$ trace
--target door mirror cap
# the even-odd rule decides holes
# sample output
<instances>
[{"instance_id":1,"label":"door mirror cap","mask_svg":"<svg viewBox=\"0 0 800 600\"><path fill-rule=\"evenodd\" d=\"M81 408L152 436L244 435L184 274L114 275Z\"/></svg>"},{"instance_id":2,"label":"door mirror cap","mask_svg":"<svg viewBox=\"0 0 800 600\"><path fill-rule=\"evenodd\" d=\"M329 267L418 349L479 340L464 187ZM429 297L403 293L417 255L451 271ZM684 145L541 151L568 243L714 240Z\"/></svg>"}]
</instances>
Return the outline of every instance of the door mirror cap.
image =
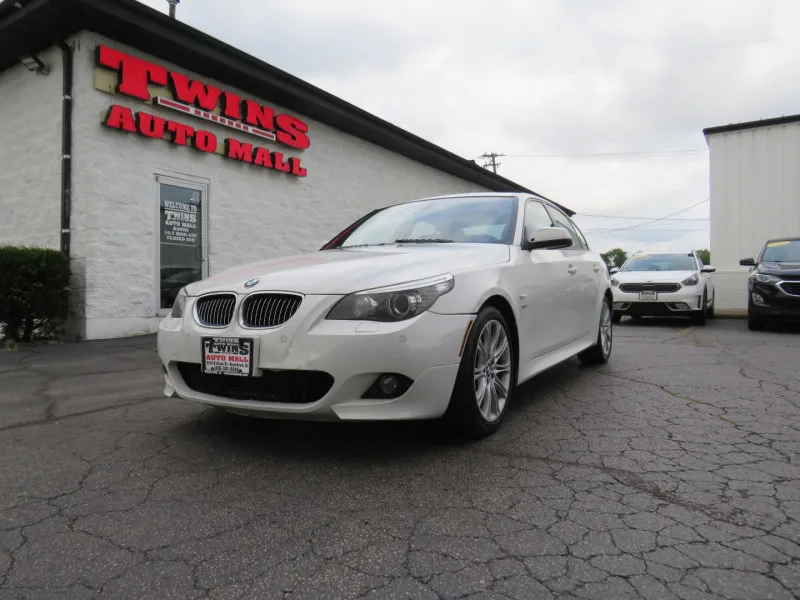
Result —
<instances>
[{"instance_id":1,"label":"door mirror cap","mask_svg":"<svg viewBox=\"0 0 800 600\"><path fill-rule=\"evenodd\" d=\"M614 266L609 269L609 273L612 274L619 272L619 267Z\"/></svg>"},{"instance_id":2,"label":"door mirror cap","mask_svg":"<svg viewBox=\"0 0 800 600\"><path fill-rule=\"evenodd\" d=\"M555 249L566 248L572 246L573 242L572 236L567 229L560 227L543 227L538 229L534 232L533 236L526 240L523 240L522 247L523 250L549 249Z\"/></svg>"},{"instance_id":3,"label":"door mirror cap","mask_svg":"<svg viewBox=\"0 0 800 600\"><path fill-rule=\"evenodd\" d=\"M716 267L709 265L703 265L701 269L701 272L706 273L712 273L716 271Z\"/></svg>"},{"instance_id":4,"label":"door mirror cap","mask_svg":"<svg viewBox=\"0 0 800 600\"><path fill-rule=\"evenodd\" d=\"M755 260L752 258L744 258L746 259L741 259L739 262L740 265L745 266L755 266Z\"/></svg>"}]
</instances>

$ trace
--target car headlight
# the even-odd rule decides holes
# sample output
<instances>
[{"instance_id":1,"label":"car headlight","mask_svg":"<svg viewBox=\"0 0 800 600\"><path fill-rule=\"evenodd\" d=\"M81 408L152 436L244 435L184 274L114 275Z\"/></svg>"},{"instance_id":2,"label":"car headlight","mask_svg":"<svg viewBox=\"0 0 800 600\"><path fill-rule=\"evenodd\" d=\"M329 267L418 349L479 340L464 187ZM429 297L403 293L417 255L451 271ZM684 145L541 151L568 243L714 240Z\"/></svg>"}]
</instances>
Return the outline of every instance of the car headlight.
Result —
<instances>
[{"instance_id":1,"label":"car headlight","mask_svg":"<svg viewBox=\"0 0 800 600\"><path fill-rule=\"evenodd\" d=\"M612 286L617 286L619 285L619 281L616 279L612 277L610 280L611 287Z\"/></svg>"},{"instance_id":2,"label":"car headlight","mask_svg":"<svg viewBox=\"0 0 800 600\"><path fill-rule=\"evenodd\" d=\"M776 276L764 274L756 272L752 273L751 277L758 281L762 283L774 285L780 281L780 278L776 277Z\"/></svg>"},{"instance_id":3,"label":"car headlight","mask_svg":"<svg viewBox=\"0 0 800 600\"><path fill-rule=\"evenodd\" d=\"M699 281L699 276L695 273L693 274L682 281L682 285L688 286L692 286L696 285Z\"/></svg>"},{"instance_id":4,"label":"car headlight","mask_svg":"<svg viewBox=\"0 0 800 600\"><path fill-rule=\"evenodd\" d=\"M173 318L182 318L186 302L187 294L184 287L178 293L174 302L170 316Z\"/></svg>"},{"instance_id":5,"label":"car headlight","mask_svg":"<svg viewBox=\"0 0 800 600\"><path fill-rule=\"evenodd\" d=\"M412 318L428 310L438 298L452 290L454 286L454 277L450 274L434 278L353 293L343 298L331 309L326 318L332 320L364 320L386 322L396 322Z\"/></svg>"}]
</instances>

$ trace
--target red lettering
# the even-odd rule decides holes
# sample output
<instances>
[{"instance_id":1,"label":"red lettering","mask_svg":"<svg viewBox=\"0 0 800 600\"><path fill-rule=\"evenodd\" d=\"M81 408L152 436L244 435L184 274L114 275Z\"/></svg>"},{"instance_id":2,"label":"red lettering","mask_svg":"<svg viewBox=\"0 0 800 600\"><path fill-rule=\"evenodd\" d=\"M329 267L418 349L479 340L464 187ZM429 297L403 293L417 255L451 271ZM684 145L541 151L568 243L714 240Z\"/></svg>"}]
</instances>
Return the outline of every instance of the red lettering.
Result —
<instances>
[{"instance_id":1,"label":"red lettering","mask_svg":"<svg viewBox=\"0 0 800 600\"><path fill-rule=\"evenodd\" d=\"M186 75L174 72L169 72L170 88L175 98L187 104L193 105L208 111L213 111L216 107L222 92L219 88L211 85L206 85L199 81L190 79Z\"/></svg>"},{"instance_id":2,"label":"red lettering","mask_svg":"<svg viewBox=\"0 0 800 600\"><path fill-rule=\"evenodd\" d=\"M159 139L164 137L166 129L166 120L161 117L152 115L145 112L136 112L136 121L138 132L146 137Z\"/></svg>"},{"instance_id":3,"label":"red lettering","mask_svg":"<svg viewBox=\"0 0 800 600\"><path fill-rule=\"evenodd\" d=\"M280 152L273 152L272 155L274 162L274 168L280 171L290 173L290 165L283 161L283 154Z\"/></svg>"},{"instance_id":4,"label":"red lettering","mask_svg":"<svg viewBox=\"0 0 800 600\"><path fill-rule=\"evenodd\" d=\"M267 168L273 168L272 158L269 151L263 148L258 147L253 160L253 164L266 167Z\"/></svg>"},{"instance_id":5,"label":"red lettering","mask_svg":"<svg viewBox=\"0 0 800 600\"><path fill-rule=\"evenodd\" d=\"M130 108L118 105L111 105L107 111L103 123L106 127L114 128L130 132L136 132L136 126L133 114Z\"/></svg>"},{"instance_id":6,"label":"red lettering","mask_svg":"<svg viewBox=\"0 0 800 600\"><path fill-rule=\"evenodd\" d=\"M226 91L223 95L223 114L232 119L239 120L242 118L241 107L242 102L240 97L237 95Z\"/></svg>"},{"instance_id":7,"label":"red lettering","mask_svg":"<svg viewBox=\"0 0 800 600\"><path fill-rule=\"evenodd\" d=\"M277 140L291 147L299 149L307 149L310 145L310 139L306 134L308 131L308 125L302 121L285 113L277 116L276 122L279 129L276 136Z\"/></svg>"},{"instance_id":8,"label":"red lettering","mask_svg":"<svg viewBox=\"0 0 800 600\"><path fill-rule=\"evenodd\" d=\"M181 145L187 145L190 143L190 139L194 134L194 128L174 121L168 121L167 126L167 130L172 134L171 141L176 144Z\"/></svg>"},{"instance_id":9,"label":"red lettering","mask_svg":"<svg viewBox=\"0 0 800 600\"><path fill-rule=\"evenodd\" d=\"M299 158L291 157L289 161L291 165L291 174L300 177L307 177L307 170L301 166L301 162Z\"/></svg>"},{"instance_id":10,"label":"red lettering","mask_svg":"<svg viewBox=\"0 0 800 600\"><path fill-rule=\"evenodd\" d=\"M268 107L262 106L249 99L244 102L245 123L271 131L275 129L274 121L275 111Z\"/></svg>"},{"instance_id":11,"label":"red lettering","mask_svg":"<svg viewBox=\"0 0 800 600\"><path fill-rule=\"evenodd\" d=\"M242 143L233 138L225 138L225 155L230 158L241 161L251 163L253 159L253 145L249 143Z\"/></svg>"},{"instance_id":12,"label":"red lettering","mask_svg":"<svg viewBox=\"0 0 800 600\"><path fill-rule=\"evenodd\" d=\"M198 149L204 152L212 153L216 152L217 146L217 140L216 135L211 132L203 130L196 130L194 138L194 146Z\"/></svg>"},{"instance_id":13,"label":"red lettering","mask_svg":"<svg viewBox=\"0 0 800 600\"><path fill-rule=\"evenodd\" d=\"M167 70L162 67L113 49L103 45L99 45L96 52L96 61L98 65L117 71L119 75L119 80L116 88L116 92L149 102L151 98L148 88L148 84L167 85Z\"/></svg>"}]
</instances>

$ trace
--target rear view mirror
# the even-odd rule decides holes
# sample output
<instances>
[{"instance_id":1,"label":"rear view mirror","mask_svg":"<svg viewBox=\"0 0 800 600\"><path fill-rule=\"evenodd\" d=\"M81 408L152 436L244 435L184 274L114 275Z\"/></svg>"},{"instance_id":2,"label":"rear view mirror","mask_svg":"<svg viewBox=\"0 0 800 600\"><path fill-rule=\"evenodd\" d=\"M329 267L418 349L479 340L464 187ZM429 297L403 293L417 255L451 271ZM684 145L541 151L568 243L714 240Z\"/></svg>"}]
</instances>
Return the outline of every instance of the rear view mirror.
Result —
<instances>
[{"instance_id":1,"label":"rear view mirror","mask_svg":"<svg viewBox=\"0 0 800 600\"><path fill-rule=\"evenodd\" d=\"M610 274L614 274L618 272L619 272L619 268L615 266L609 269Z\"/></svg>"},{"instance_id":2,"label":"rear view mirror","mask_svg":"<svg viewBox=\"0 0 800 600\"><path fill-rule=\"evenodd\" d=\"M543 227L536 230L531 238L522 241L522 250L549 249L557 249L570 247L573 243L572 237L569 231L561 227Z\"/></svg>"},{"instance_id":3,"label":"rear view mirror","mask_svg":"<svg viewBox=\"0 0 800 600\"><path fill-rule=\"evenodd\" d=\"M745 266L755 266L755 262L753 258L744 258L746 259L741 259L739 262L740 265Z\"/></svg>"},{"instance_id":4,"label":"rear view mirror","mask_svg":"<svg viewBox=\"0 0 800 600\"><path fill-rule=\"evenodd\" d=\"M708 273L712 273L716 271L716 267L709 265L705 265L701 267L701 272Z\"/></svg>"}]
</instances>

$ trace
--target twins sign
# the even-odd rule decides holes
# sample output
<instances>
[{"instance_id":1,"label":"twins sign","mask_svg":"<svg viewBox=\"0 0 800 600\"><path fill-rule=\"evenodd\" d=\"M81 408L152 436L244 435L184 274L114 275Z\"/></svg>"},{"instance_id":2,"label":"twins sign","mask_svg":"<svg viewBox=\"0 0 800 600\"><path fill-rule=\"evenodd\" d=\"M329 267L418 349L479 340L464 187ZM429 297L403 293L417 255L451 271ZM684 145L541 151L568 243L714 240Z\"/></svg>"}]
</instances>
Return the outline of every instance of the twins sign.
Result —
<instances>
[{"instance_id":1,"label":"twins sign","mask_svg":"<svg viewBox=\"0 0 800 600\"><path fill-rule=\"evenodd\" d=\"M263 147L257 142L270 142L286 148L286 152L301 151L311 147L307 124L294 116L277 112L272 108L222 89L104 45L98 45L95 56L97 67L117 74L116 93L197 120L194 126L143 110L135 111L121 104L112 104L104 114L102 122L106 127L151 138L165 139L176 145L190 146L201 152L222 154L228 158L299 177L307 177L307 172L298 156L289 156L284 152ZM250 142L237 137L228 137L203 128L203 122L255 138ZM163 94L153 94L154 89L163 89Z\"/></svg>"}]
</instances>

